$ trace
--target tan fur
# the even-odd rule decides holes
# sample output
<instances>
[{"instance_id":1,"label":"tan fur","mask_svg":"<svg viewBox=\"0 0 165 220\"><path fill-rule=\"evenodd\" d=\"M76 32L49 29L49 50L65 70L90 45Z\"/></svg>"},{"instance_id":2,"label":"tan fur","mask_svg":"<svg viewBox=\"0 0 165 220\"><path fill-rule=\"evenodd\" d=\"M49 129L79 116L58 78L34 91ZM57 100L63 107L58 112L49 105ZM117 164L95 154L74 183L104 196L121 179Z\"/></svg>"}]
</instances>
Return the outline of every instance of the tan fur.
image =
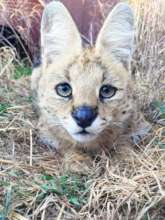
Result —
<instances>
[{"instance_id":1,"label":"tan fur","mask_svg":"<svg viewBox=\"0 0 165 220\"><path fill-rule=\"evenodd\" d=\"M137 107L133 96L132 89L133 84L128 69L128 65L124 64L129 62L131 42L128 48L124 48L128 43L120 43L113 45L112 41L108 41L105 45L106 37L106 24L100 34L95 48L72 50L77 44L80 47L78 36L77 42L73 42L67 52L68 44L64 54L64 48L55 55L53 60L53 45L51 49L51 59L48 63L49 52L47 50L48 56L43 53L43 64L38 68L34 70L32 77L32 87L37 93L38 106L40 110L40 117L38 125L41 140L45 143L57 148L65 157L65 168L76 171L87 171L86 166L92 166L90 155L95 155L103 150L108 151L112 149L120 150L119 146L127 146L132 144L132 136L135 143L139 141L139 136L143 137L148 131L150 126L144 119ZM73 130L71 115L72 109L83 105L98 106L99 116L98 124L90 128L97 135L92 141L77 142L70 134L70 130ZM62 82L68 82L72 86L73 94L73 98L69 100L64 99L55 92L55 86ZM110 84L118 89L117 93L110 99L102 103L99 99L99 93L100 87L104 84ZM129 15L129 9L127 5L121 4L119 7L120 11L126 8L127 16L131 19L131 14ZM54 3L54 7L59 4L63 12L67 13L61 3ZM107 22L110 27L109 20L114 20L113 13L111 15ZM131 35L130 33L131 29L129 28L128 38L130 39ZM43 29L42 32L42 40L45 37ZM114 9L115 16L117 16L117 10ZM47 48L47 44L41 46ZM116 51L120 51L119 57ZM73 31L77 31L74 26ZM71 40L68 36L66 40ZM109 54L107 50L109 44ZM113 34L115 38L117 33ZM119 40L122 41L122 35ZM114 33L112 29L110 33ZM104 43L102 41L102 35L103 39Z\"/></svg>"}]
</instances>

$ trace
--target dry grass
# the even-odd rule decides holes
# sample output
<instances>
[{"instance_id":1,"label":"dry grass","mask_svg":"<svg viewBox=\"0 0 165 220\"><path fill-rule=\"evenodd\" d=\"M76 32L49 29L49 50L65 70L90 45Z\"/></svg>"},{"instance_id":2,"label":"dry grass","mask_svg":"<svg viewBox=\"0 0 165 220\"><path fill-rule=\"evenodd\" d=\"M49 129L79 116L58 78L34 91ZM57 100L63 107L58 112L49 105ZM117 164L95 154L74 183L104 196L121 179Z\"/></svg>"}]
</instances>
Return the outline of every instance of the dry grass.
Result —
<instances>
[{"instance_id":1,"label":"dry grass","mask_svg":"<svg viewBox=\"0 0 165 220\"><path fill-rule=\"evenodd\" d=\"M165 0L159 0L155 1L153 0L129 0L132 4L135 11L135 18L137 28L136 35L136 45L132 67L137 84L136 89L138 88L138 97L140 104L140 106L144 107L154 100L160 98L165 95L165 58L164 60L165 54Z\"/></svg>"},{"instance_id":2,"label":"dry grass","mask_svg":"<svg viewBox=\"0 0 165 220\"><path fill-rule=\"evenodd\" d=\"M30 80L26 73L25 68L15 57L15 53L10 48L1 48L0 51L0 154L0 220L4 220L7 215L10 220L25 220L78 219L115 220L119 219L124 220L158 220L165 219L165 126L157 124L153 126L153 133L137 147L125 153L116 153L107 157L103 152L99 161L94 161L90 174L83 176L66 173L61 169L61 158L55 151L37 143L37 137L35 129L35 125L37 118L32 108L30 88ZM157 99L164 103L164 88L163 88L165 72L164 58L165 52L163 44L165 30L160 11L157 18L154 12L155 8L154 1L146 1L146 6L142 9L143 5L143 1L138 1L137 7L140 7L141 15L137 17L139 29L137 40L137 47L134 60L134 68L135 76L139 81L138 86L140 103L145 103L142 107L146 107L150 101ZM159 114L156 115L157 122L164 123L165 115L165 107L156 104ZM147 16L151 11L151 6L153 11L152 16ZM22 77L15 73L21 71ZM146 16L152 21L145 20ZM140 21L141 16L145 18ZM158 23L154 25L157 20Z\"/></svg>"}]
</instances>

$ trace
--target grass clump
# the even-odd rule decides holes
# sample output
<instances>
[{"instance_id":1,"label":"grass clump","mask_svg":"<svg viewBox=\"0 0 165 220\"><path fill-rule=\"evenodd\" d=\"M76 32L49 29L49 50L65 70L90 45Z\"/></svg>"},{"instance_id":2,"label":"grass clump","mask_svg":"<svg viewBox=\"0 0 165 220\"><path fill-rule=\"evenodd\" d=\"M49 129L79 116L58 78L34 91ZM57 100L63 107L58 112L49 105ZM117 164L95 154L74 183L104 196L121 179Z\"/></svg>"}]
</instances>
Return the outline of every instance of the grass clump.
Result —
<instances>
[{"instance_id":1,"label":"grass clump","mask_svg":"<svg viewBox=\"0 0 165 220\"><path fill-rule=\"evenodd\" d=\"M0 116L1 116L8 111L8 109L12 106L10 104L6 103L0 103Z\"/></svg>"},{"instance_id":2,"label":"grass clump","mask_svg":"<svg viewBox=\"0 0 165 220\"><path fill-rule=\"evenodd\" d=\"M165 37L165 0L159 0L155 1L153 0L130 0L135 13L136 32L135 33L135 51L133 56L132 67L132 71L134 75L136 84L136 96L139 101L140 107L144 108L152 102L156 100L164 99L165 95L165 49L164 51L165 40L164 35Z\"/></svg>"},{"instance_id":3,"label":"grass clump","mask_svg":"<svg viewBox=\"0 0 165 220\"><path fill-rule=\"evenodd\" d=\"M45 183L41 185L40 186L42 190L43 191L39 194L37 199L42 198L42 199L49 195L49 194L54 193L60 196L61 197L65 197L70 204L79 209L79 208L87 202L87 195L86 195L89 190L87 186L86 181L81 178L77 176L62 176L58 178L51 176L47 175L43 175L42 178L43 179Z\"/></svg>"},{"instance_id":4,"label":"grass clump","mask_svg":"<svg viewBox=\"0 0 165 220\"><path fill-rule=\"evenodd\" d=\"M10 211L11 213L12 207L12 191L11 187L8 187L5 191L4 195L3 208L3 210L1 206L0 207L0 220L6 220L9 215Z\"/></svg>"},{"instance_id":5,"label":"grass clump","mask_svg":"<svg viewBox=\"0 0 165 220\"><path fill-rule=\"evenodd\" d=\"M157 101L156 100L153 104L155 108L156 108L158 112L158 116L156 116L160 118L159 119L165 120L165 102Z\"/></svg>"},{"instance_id":6,"label":"grass clump","mask_svg":"<svg viewBox=\"0 0 165 220\"><path fill-rule=\"evenodd\" d=\"M17 65L15 68L14 79L17 79L15 80L22 78L20 77L30 76L32 72L32 68L23 64L24 65Z\"/></svg>"}]
</instances>

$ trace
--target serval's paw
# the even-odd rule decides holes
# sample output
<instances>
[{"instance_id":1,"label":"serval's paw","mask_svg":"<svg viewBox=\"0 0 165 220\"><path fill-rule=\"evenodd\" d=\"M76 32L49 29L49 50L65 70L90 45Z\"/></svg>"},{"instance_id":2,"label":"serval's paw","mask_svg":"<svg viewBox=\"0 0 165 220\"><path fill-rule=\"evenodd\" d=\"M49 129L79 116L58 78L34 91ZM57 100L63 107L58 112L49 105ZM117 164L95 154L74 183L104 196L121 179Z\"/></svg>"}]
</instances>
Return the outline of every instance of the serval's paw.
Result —
<instances>
[{"instance_id":1,"label":"serval's paw","mask_svg":"<svg viewBox=\"0 0 165 220\"><path fill-rule=\"evenodd\" d=\"M146 122L145 126L143 122L143 127L137 129L139 130L136 131L131 134L131 138L132 140L135 145L139 144L144 138L148 136L150 131L151 131L152 127L148 122Z\"/></svg>"},{"instance_id":2,"label":"serval's paw","mask_svg":"<svg viewBox=\"0 0 165 220\"><path fill-rule=\"evenodd\" d=\"M71 153L66 153L64 157L64 161L63 164L65 171L73 172L74 173L85 174L89 174L91 171L93 167L92 162L92 158L87 155L82 153L76 152L69 152Z\"/></svg>"}]
</instances>

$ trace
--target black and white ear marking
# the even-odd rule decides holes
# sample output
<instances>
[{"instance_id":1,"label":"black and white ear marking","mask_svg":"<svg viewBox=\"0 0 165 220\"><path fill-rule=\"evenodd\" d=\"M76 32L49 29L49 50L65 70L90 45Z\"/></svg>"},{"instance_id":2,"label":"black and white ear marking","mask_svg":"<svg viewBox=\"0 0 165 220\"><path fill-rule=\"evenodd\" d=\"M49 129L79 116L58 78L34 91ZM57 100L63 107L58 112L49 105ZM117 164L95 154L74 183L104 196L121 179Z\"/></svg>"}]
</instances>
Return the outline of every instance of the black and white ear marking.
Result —
<instances>
[{"instance_id":1,"label":"black and white ear marking","mask_svg":"<svg viewBox=\"0 0 165 220\"><path fill-rule=\"evenodd\" d=\"M80 53L82 48L81 43L81 38L77 28L70 14L63 4L61 2L57 1L53 1L47 5L46 6L43 13L41 24L41 36L42 58L42 62L47 63L47 62L51 62L56 59L57 59L62 56L63 60L68 59L70 59Z\"/></svg>"},{"instance_id":2,"label":"black and white ear marking","mask_svg":"<svg viewBox=\"0 0 165 220\"><path fill-rule=\"evenodd\" d=\"M106 19L96 41L96 53L101 55L105 53L105 56L111 55L115 57L116 59L124 64L124 66L128 66L132 53L133 46L134 30L134 18L132 10L127 3L119 3L111 12Z\"/></svg>"}]
</instances>

